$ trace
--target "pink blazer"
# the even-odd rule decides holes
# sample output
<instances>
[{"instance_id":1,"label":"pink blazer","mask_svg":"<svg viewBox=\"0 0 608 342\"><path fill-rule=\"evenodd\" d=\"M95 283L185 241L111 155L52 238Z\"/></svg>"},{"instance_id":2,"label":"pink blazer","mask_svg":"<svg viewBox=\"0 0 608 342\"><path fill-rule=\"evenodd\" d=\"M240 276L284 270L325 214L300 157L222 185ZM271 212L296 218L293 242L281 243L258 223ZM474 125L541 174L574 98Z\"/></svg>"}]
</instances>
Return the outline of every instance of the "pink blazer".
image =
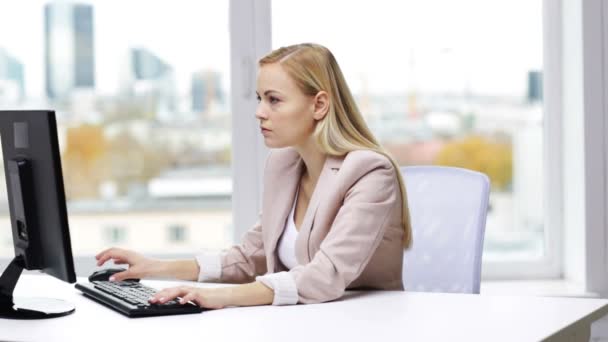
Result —
<instances>
[{"instance_id":1,"label":"pink blazer","mask_svg":"<svg viewBox=\"0 0 608 342\"><path fill-rule=\"evenodd\" d=\"M304 164L298 153L292 148L274 149L267 158L264 177L263 205L259 220L244 236L241 244L221 252L221 282L237 283L252 282L258 275L280 273L285 276L274 287L271 282L263 281L275 289L275 303L278 287L292 287L295 296L292 303L315 303L329 301L341 297L346 289L365 288L370 289L403 290L402 275L403 250L402 203L395 169L386 157L372 151L363 150L351 152L344 157L327 157L299 231L295 246L296 259L299 265L288 271L278 258L277 245L292 207Z\"/></svg>"}]
</instances>

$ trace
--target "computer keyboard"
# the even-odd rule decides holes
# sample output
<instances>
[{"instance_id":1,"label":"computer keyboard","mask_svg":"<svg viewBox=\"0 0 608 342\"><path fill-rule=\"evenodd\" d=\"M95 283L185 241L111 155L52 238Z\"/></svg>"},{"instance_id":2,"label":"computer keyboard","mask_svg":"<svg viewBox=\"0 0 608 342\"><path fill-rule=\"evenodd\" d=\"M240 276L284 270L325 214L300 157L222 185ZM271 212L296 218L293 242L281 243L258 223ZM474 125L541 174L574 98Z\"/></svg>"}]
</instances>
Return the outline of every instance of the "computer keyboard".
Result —
<instances>
[{"instance_id":1,"label":"computer keyboard","mask_svg":"<svg viewBox=\"0 0 608 342\"><path fill-rule=\"evenodd\" d=\"M158 290L135 281L95 281L88 283L76 283L75 288L83 292L85 296L109 307L129 317L138 317L197 313L204 311L200 306L190 302L181 305L177 300L172 300L162 304L152 304L148 302L149 298L158 291Z\"/></svg>"}]
</instances>

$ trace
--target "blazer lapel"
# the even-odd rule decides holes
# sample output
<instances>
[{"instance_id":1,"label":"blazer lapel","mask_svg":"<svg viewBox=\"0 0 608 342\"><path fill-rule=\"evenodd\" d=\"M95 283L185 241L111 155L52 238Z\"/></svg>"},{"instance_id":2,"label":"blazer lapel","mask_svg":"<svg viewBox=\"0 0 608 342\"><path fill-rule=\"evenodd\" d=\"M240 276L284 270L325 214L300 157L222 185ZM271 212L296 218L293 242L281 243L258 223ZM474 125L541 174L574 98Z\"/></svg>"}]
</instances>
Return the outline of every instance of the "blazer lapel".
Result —
<instances>
[{"instance_id":1,"label":"blazer lapel","mask_svg":"<svg viewBox=\"0 0 608 342\"><path fill-rule=\"evenodd\" d=\"M296 259L300 265L309 263L313 257L310 253L309 244L309 239L317 209L325 197L327 190L331 188L343 159L338 157L328 156L325 161L323 168L312 195L297 237L295 247Z\"/></svg>"}]
</instances>

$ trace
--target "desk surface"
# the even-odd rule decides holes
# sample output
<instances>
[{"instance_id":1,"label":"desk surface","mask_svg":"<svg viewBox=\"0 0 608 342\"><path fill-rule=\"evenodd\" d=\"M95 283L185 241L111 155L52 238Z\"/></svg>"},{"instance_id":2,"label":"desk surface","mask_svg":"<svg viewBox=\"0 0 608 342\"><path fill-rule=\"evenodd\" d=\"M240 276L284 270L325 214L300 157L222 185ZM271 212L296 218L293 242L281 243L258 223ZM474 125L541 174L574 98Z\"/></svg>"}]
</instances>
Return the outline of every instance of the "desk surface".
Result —
<instances>
[{"instance_id":1,"label":"desk surface","mask_svg":"<svg viewBox=\"0 0 608 342\"><path fill-rule=\"evenodd\" d=\"M608 300L599 299L497 296L380 291L376 292L350 292L340 301L312 305L243 307L206 311L201 314L130 319L86 298L71 285L45 275L22 275L14 296L50 297L68 300L75 304L76 312L68 316L53 319L29 321L0 319L0 341L90 341L94 340L119 341L130 339L141 341L151 340L180 341L307 341L389 341L395 339L413 341L538 341L549 337L563 339L564 334L586 326L608 313ZM157 281L143 281L149 285L159 288L177 285L177 282ZM218 286L214 284L195 284L199 286ZM87 281L79 277L80 282Z\"/></svg>"}]
</instances>

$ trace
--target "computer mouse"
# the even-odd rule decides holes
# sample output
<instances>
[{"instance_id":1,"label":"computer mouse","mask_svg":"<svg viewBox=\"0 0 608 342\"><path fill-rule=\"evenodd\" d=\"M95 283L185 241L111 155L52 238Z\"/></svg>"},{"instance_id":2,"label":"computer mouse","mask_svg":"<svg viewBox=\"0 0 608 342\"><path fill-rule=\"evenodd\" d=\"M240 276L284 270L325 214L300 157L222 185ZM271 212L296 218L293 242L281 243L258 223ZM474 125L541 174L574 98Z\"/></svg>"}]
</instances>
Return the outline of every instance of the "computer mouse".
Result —
<instances>
[{"instance_id":1,"label":"computer mouse","mask_svg":"<svg viewBox=\"0 0 608 342\"><path fill-rule=\"evenodd\" d=\"M96 281L108 281L109 279L113 274L121 272L126 270L123 268L108 268L100 270L99 270L92 273L89 277L89 282ZM125 280L132 281L140 281L140 279L132 278L134 279L127 279Z\"/></svg>"}]
</instances>

